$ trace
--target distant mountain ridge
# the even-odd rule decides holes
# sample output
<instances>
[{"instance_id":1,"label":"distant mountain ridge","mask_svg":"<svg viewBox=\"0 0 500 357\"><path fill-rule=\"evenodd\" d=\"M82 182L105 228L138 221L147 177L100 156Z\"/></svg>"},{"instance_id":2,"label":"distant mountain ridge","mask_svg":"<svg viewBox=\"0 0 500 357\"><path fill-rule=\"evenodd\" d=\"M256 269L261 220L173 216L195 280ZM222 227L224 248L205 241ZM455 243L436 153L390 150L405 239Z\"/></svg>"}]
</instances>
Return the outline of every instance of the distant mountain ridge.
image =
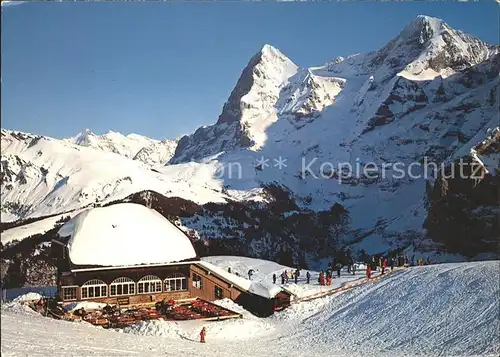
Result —
<instances>
[{"instance_id":1,"label":"distant mountain ridge","mask_svg":"<svg viewBox=\"0 0 500 357\"><path fill-rule=\"evenodd\" d=\"M111 131L101 135L94 134L90 129L86 129L73 137L64 140L70 143L114 153L130 158L141 161L150 165L165 165L173 155L177 144L177 140L170 140L166 139L160 141L136 134L132 134L124 135L120 133Z\"/></svg>"}]
</instances>

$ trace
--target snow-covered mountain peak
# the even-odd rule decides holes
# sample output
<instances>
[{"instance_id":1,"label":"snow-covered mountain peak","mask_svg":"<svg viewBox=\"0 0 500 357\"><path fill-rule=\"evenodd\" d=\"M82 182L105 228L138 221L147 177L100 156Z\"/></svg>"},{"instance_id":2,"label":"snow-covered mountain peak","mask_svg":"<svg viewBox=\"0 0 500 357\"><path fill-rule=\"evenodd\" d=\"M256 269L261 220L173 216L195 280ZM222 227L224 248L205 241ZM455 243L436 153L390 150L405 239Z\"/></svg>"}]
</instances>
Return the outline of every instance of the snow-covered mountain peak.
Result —
<instances>
[{"instance_id":1,"label":"snow-covered mountain peak","mask_svg":"<svg viewBox=\"0 0 500 357\"><path fill-rule=\"evenodd\" d=\"M93 133L90 129L86 129L74 137L63 140L76 145L93 148L97 150L115 153L128 158L141 161L149 165L163 165L167 163L174 154L178 140L171 140L165 139L161 141L149 138L145 136L133 133L126 135L110 130L104 134L100 135Z\"/></svg>"},{"instance_id":2,"label":"snow-covered mountain peak","mask_svg":"<svg viewBox=\"0 0 500 357\"><path fill-rule=\"evenodd\" d=\"M265 44L260 51L261 59L261 61L276 61L287 62L291 62L289 58L280 51L280 50L273 46L268 44Z\"/></svg>"},{"instance_id":3,"label":"snow-covered mountain peak","mask_svg":"<svg viewBox=\"0 0 500 357\"><path fill-rule=\"evenodd\" d=\"M91 141L90 137L95 136L95 135L90 129L86 128L75 136L71 138L67 139L73 143L82 146L90 146Z\"/></svg>"},{"instance_id":4,"label":"snow-covered mountain peak","mask_svg":"<svg viewBox=\"0 0 500 357\"><path fill-rule=\"evenodd\" d=\"M445 77L471 66L479 64L498 51L497 46L491 46L475 37L454 29L440 19L423 15L419 15L404 28L402 32L379 51L375 55L371 65L378 67L378 71L388 71L389 75L393 75L394 71L399 72L402 76L413 79L425 80L432 79L440 75Z\"/></svg>"},{"instance_id":5,"label":"snow-covered mountain peak","mask_svg":"<svg viewBox=\"0 0 500 357\"><path fill-rule=\"evenodd\" d=\"M422 44L429 40L433 37L440 34L444 27L444 22L440 19L424 15L419 15L404 28L399 37L411 39L417 37Z\"/></svg>"}]
</instances>

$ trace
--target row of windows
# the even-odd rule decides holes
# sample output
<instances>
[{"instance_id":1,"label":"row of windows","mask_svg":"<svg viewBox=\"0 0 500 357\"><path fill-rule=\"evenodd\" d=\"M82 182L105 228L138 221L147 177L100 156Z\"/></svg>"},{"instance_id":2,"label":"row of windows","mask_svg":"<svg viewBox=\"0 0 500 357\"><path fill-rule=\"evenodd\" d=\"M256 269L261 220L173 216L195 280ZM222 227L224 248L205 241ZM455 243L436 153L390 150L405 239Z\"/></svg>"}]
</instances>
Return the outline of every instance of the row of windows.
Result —
<instances>
[{"instance_id":1,"label":"row of windows","mask_svg":"<svg viewBox=\"0 0 500 357\"><path fill-rule=\"evenodd\" d=\"M142 278L136 283L131 279L126 277L122 277L114 280L109 286L109 297L132 295L136 293L141 294L164 292L179 291L187 290L187 279L182 273L174 273L168 277L162 282L157 276L149 275ZM81 290L81 299L108 297L108 285L101 280L93 279L82 285ZM77 286L66 286L62 288L62 294L63 300L77 300Z\"/></svg>"},{"instance_id":2,"label":"row of windows","mask_svg":"<svg viewBox=\"0 0 500 357\"><path fill-rule=\"evenodd\" d=\"M136 286L138 294L156 293L161 292L182 291L187 290L187 278L182 274L176 273L171 275L163 281L163 291L162 288L162 282L157 276L149 275L142 278L136 283L131 279L126 277L122 277L114 280L109 286L109 297L132 295L136 294ZM95 279L87 282L81 287L81 299L108 297L108 286L103 281ZM66 286L62 288L62 296L63 300L77 300L77 286ZM193 273L192 278L192 286L198 289L203 289L203 281L200 275ZM214 295L216 299L222 299L224 296L222 288L216 285L214 289Z\"/></svg>"}]
</instances>

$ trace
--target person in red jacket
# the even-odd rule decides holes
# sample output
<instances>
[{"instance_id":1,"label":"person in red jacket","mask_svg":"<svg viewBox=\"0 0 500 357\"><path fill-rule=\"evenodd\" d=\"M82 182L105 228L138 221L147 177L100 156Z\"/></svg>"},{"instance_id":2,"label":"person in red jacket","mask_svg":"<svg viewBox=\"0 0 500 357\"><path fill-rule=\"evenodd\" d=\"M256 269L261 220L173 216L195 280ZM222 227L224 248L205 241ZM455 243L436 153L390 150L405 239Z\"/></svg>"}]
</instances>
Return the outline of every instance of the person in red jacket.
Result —
<instances>
[{"instance_id":1,"label":"person in red jacket","mask_svg":"<svg viewBox=\"0 0 500 357\"><path fill-rule=\"evenodd\" d=\"M371 277L371 269L369 265L368 265L366 269L366 273L367 279L370 279Z\"/></svg>"},{"instance_id":2,"label":"person in red jacket","mask_svg":"<svg viewBox=\"0 0 500 357\"><path fill-rule=\"evenodd\" d=\"M385 273L385 269L387 268L388 263L387 259L384 259L383 263L382 268L381 274L383 275Z\"/></svg>"},{"instance_id":3,"label":"person in red jacket","mask_svg":"<svg viewBox=\"0 0 500 357\"><path fill-rule=\"evenodd\" d=\"M205 327L203 327L200 333L200 343L205 343L205 339L206 331Z\"/></svg>"}]
</instances>

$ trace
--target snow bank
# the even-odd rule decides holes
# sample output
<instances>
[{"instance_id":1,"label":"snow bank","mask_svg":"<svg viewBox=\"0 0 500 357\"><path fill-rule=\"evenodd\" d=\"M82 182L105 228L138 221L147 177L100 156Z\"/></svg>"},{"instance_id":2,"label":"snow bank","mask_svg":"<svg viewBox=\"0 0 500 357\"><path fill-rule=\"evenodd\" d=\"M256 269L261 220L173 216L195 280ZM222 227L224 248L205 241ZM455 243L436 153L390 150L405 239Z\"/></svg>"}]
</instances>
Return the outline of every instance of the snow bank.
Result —
<instances>
[{"instance_id":1,"label":"snow bank","mask_svg":"<svg viewBox=\"0 0 500 357\"><path fill-rule=\"evenodd\" d=\"M33 292L29 292L29 293L24 294L17 297L13 299L13 302L23 302L27 301L38 300L42 298L43 297L41 294Z\"/></svg>"},{"instance_id":2,"label":"snow bank","mask_svg":"<svg viewBox=\"0 0 500 357\"><path fill-rule=\"evenodd\" d=\"M213 301L213 303L217 305L243 315L246 318L257 318L256 316L252 314L241 306L230 299L228 298L224 298L224 299Z\"/></svg>"},{"instance_id":3,"label":"snow bank","mask_svg":"<svg viewBox=\"0 0 500 357\"><path fill-rule=\"evenodd\" d=\"M58 233L61 237L71 236L68 245L70 258L73 263L79 265L91 265L112 266L163 263L175 262L196 257L196 253L188 237L159 213L142 205L130 203L123 203L110 206L91 209L83 211L61 227Z\"/></svg>"},{"instance_id":4,"label":"snow bank","mask_svg":"<svg viewBox=\"0 0 500 357\"><path fill-rule=\"evenodd\" d=\"M30 315L36 316L40 316L40 314L32 309L28 305L22 304L19 302L12 302L8 303L2 303L1 307L2 313L7 312L15 314Z\"/></svg>"},{"instance_id":5,"label":"snow bank","mask_svg":"<svg viewBox=\"0 0 500 357\"><path fill-rule=\"evenodd\" d=\"M244 340L266 335L273 331L276 327L270 320L258 318L228 298L213 302L216 304L223 307L242 314L243 318L230 319L221 321L214 321L210 322L204 321L166 321L162 319L157 320L143 321L122 330L125 333L148 336L158 336L167 337L171 339L178 339L195 341L199 341L199 333L203 325L207 331L207 338L211 341L223 341Z\"/></svg>"},{"instance_id":6,"label":"snow bank","mask_svg":"<svg viewBox=\"0 0 500 357\"><path fill-rule=\"evenodd\" d=\"M108 304L86 301L81 301L83 302L79 302L71 303L65 306L65 310L71 312L78 310L82 308L87 311L92 310L99 309L104 307Z\"/></svg>"}]
</instances>

